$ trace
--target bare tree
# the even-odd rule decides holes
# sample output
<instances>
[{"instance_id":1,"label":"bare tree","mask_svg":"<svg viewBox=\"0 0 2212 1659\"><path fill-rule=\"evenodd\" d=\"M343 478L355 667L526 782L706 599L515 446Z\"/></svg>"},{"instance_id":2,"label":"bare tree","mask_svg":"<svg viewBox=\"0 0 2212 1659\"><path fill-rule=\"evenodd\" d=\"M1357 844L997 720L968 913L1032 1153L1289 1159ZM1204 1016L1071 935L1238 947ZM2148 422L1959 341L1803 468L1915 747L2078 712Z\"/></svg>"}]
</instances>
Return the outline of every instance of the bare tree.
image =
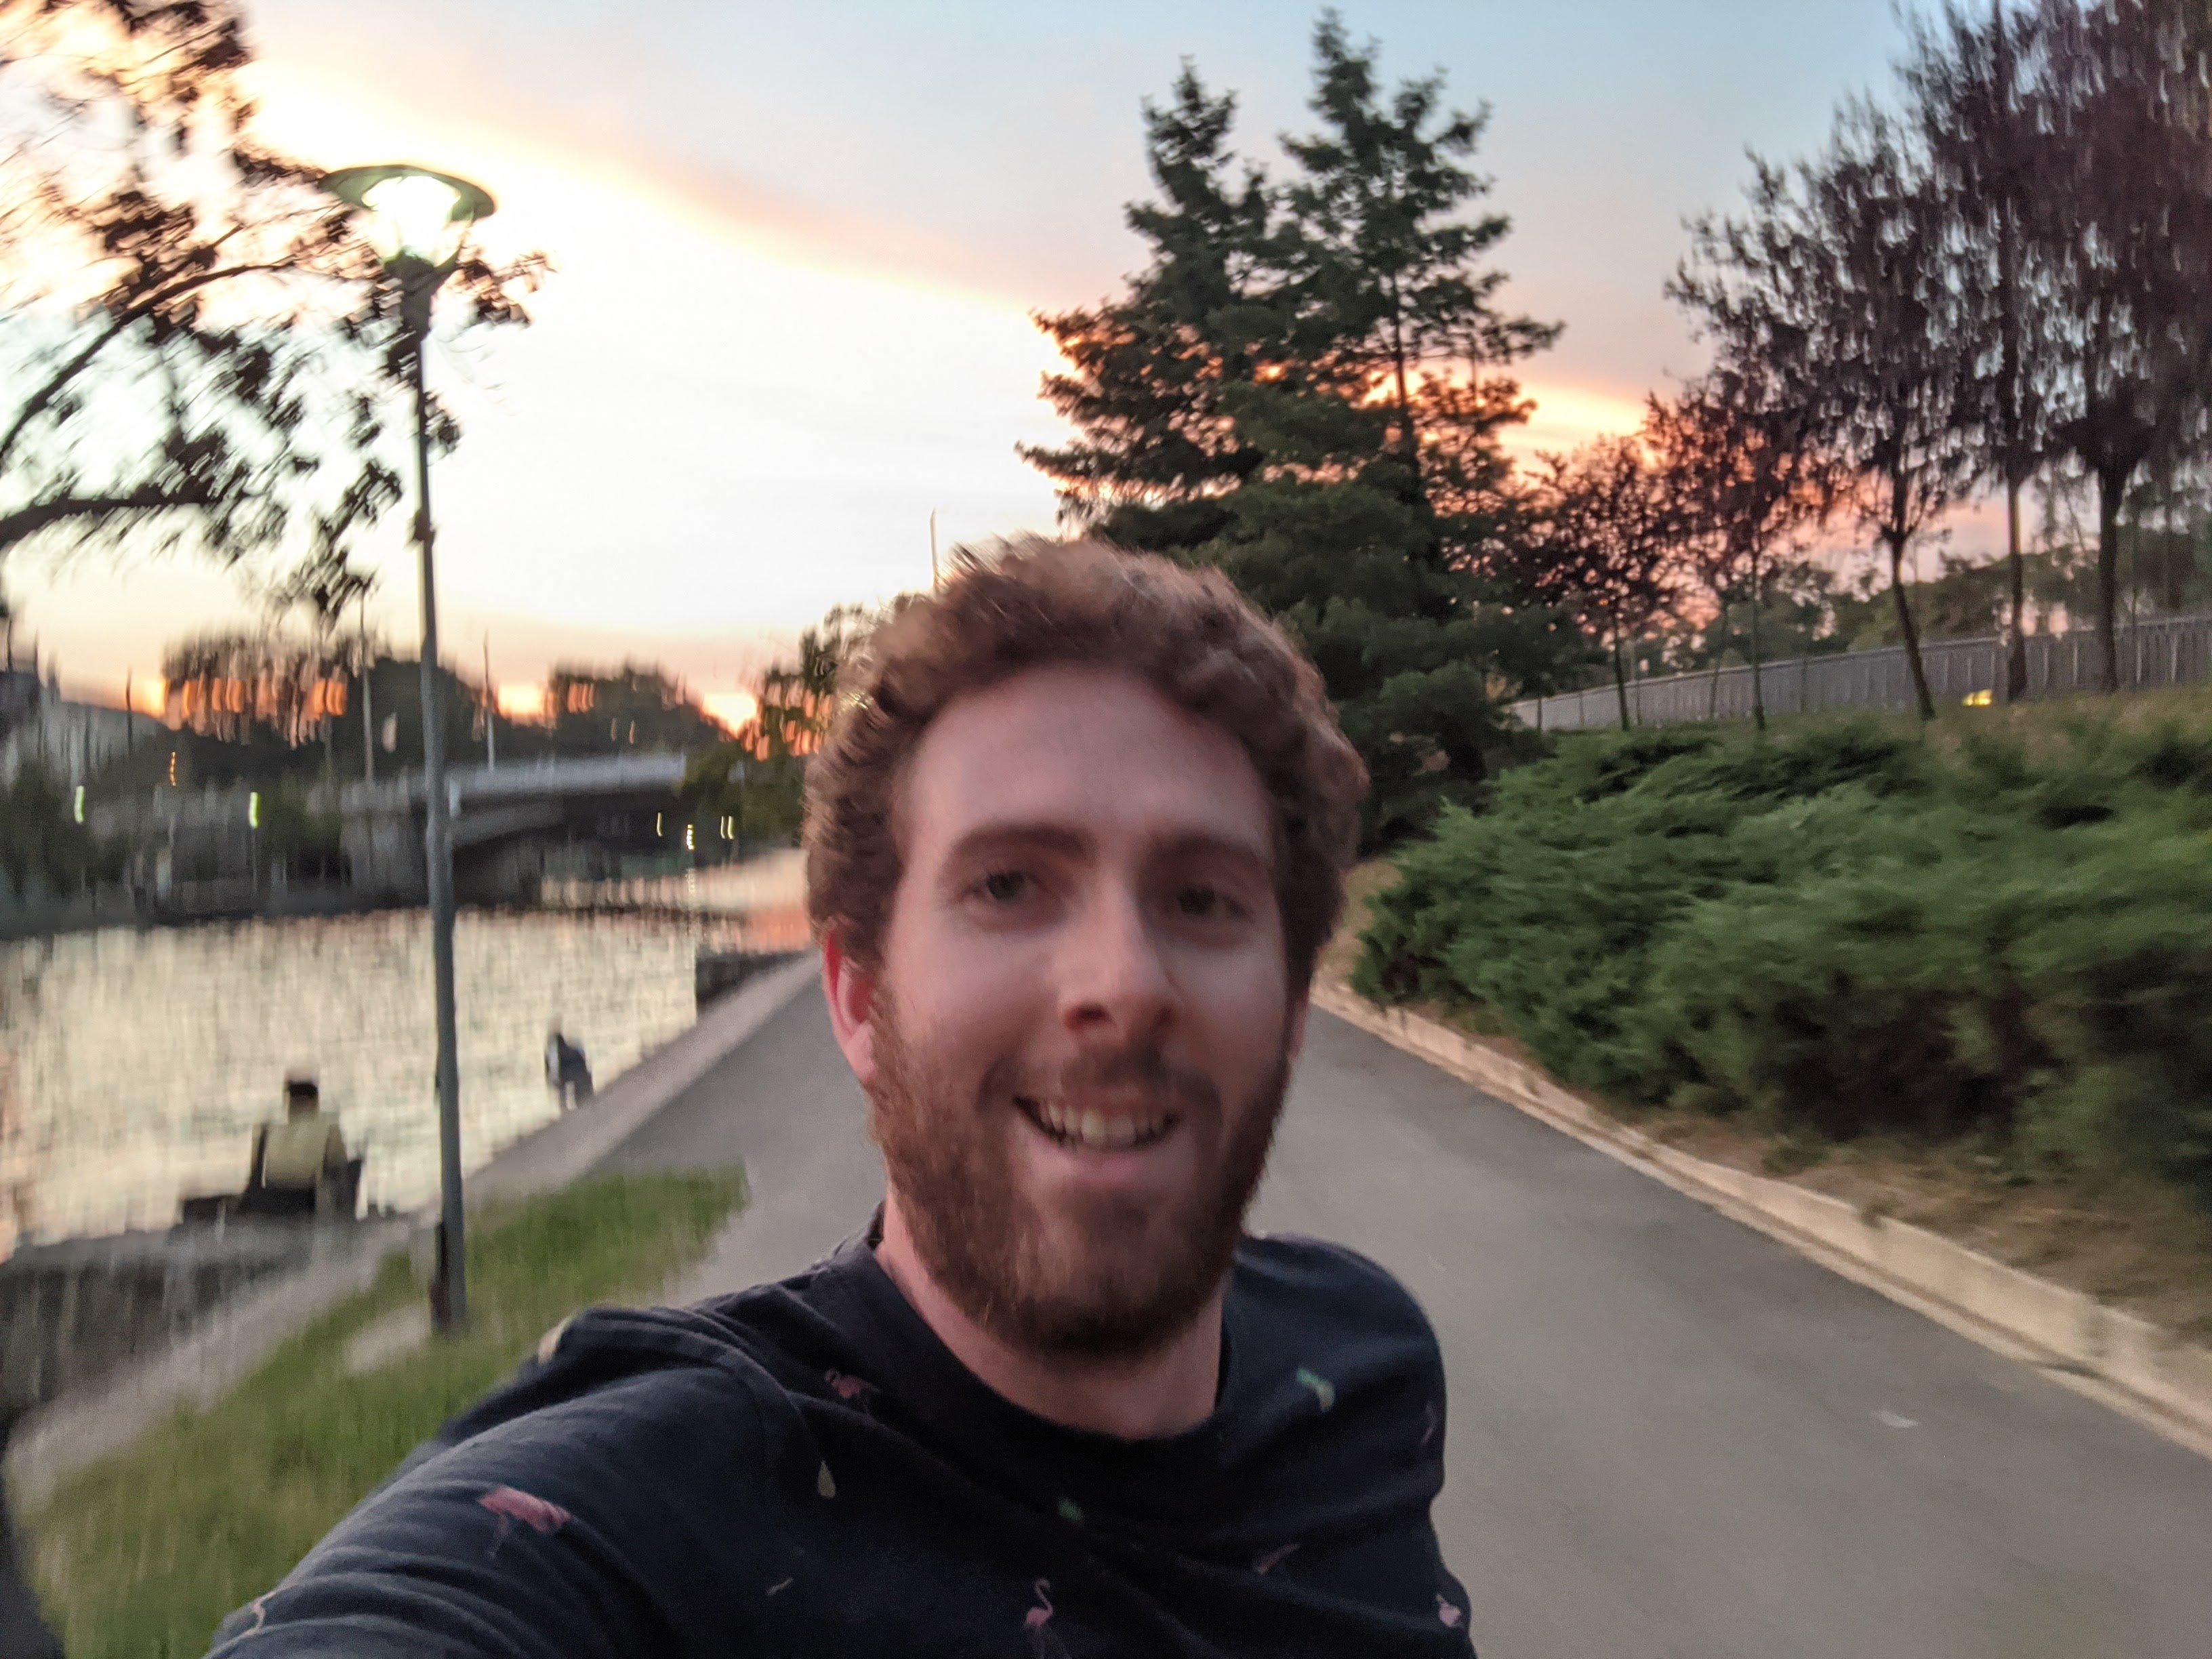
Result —
<instances>
[{"instance_id":1,"label":"bare tree","mask_svg":"<svg viewBox=\"0 0 2212 1659\"><path fill-rule=\"evenodd\" d=\"M1734 591L1747 587L1752 599L1751 663L1755 725L1765 730L1759 621L1765 581L1777 559L1829 510L1835 488L1833 463L1820 444L1814 411L1795 398L1766 363L1753 356L1725 356L1711 372L1670 399L1650 398L1642 437L1651 456L1688 568L1723 610Z\"/></svg>"},{"instance_id":2,"label":"bare tree","mask_svg":"<svg viewBox=\"0 0 2212 1659\"><path fill-rule=\"evenodd\" d=\"M1903 571L1910 544L1941 519L1972 487L1979 466L1962 399L1972 351L1960 328L1954 253L1940 189L1902 131L1880 111L1855 101L1841 112L1829 149L1819 160L1788 170L1759 162L1744 217L1695 223L1696 258L1678 275L1672 290L1718 343L1723 366L1767 386L1774 417L1805 422L1804 440L1835 470L1827 482L1887 550L1899 623L1923 718L1934 713Z\"/></svg>"},{"instance_id":3,"label":"bare tree","mask_svg":"<svg viewBox=\"0 0 2212 1659\"><path fill-rule=\"evenodd\" d=\"M2041 140L2023 225L2035 262L2050 275L2057 349L2067 364L2051 427L2056 437L2096 482L2099 509L2097 609L2105 689L2118 690L2117 599L2121 521L2130 484L2162 449L2177 447L2212 397L2212 307L2205 303L2205 272L2212 268L2212 17L2197 0L2037 0L2032 40L2036 53L2024 88L2028 116Z\"/></svg>"},{"instance_id":4,"label":"bare tree","mask_svg":"<svg viewBox=\"0 0 2212 1659\"><path fill-rule=\"evenodd\" d=\"M2027 226L2039 209L2039 157L2044 141L2033 121L2027 78L2038 61L2037 19L1990 0L1986 17L1951 3L1936 21L1913 19L1911 48L1902 68L1910 119L1925 151L1936 199L1943 210L1957 323L1967 353L1960 410L1986 472L2003 486L2007 520L2007 696L2014 701L2027 693L2025 612L2027 583L2021 499L2050 453L2051 402L2061 370L2055 348L2048 264Z\"/></svg>"},{"instance_id":5,"label":"bare tree","mask_svg":"<svg viewBox=\"0 0 2212 1659\"><path fill-rule=\"evenodd\" d=\"M1632 726L1625 659L1626 646L1671 613L1686 575L1686 542L1662 479L1648 460L1638 439L1599 439L1569 456L1545 455L1532 495L1533 523L1521 585L1535 598L1571 617L1607 652L1613 672L1622 730Z\"/></svg>"}]
</instances>

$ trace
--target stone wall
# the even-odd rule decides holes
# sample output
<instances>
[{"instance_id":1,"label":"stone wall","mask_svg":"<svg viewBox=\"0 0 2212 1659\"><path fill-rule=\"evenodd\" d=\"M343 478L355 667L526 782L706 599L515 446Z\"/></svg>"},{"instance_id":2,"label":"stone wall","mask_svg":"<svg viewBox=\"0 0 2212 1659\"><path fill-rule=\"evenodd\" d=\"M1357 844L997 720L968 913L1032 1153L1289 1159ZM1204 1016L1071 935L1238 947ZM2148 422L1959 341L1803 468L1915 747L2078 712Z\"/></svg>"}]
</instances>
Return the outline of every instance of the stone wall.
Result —
<instances>
[{"instance_id":1,"label":"stone wall","mask_svg":"<svg viewBox=\"0 0 2212 1659\"><path fill-rule=\"evenodd\" d=\"M225 1300L263 1279L304 1266L319 1252L343 1242L321 1236L348 1231L297 1226L234 1224L223 1229L162 1234L143 1233L26 1248L0 1263L0 1418L27 1411L99 1378L130 1360L165 1349Z\"/></svg>"}]
</instances>

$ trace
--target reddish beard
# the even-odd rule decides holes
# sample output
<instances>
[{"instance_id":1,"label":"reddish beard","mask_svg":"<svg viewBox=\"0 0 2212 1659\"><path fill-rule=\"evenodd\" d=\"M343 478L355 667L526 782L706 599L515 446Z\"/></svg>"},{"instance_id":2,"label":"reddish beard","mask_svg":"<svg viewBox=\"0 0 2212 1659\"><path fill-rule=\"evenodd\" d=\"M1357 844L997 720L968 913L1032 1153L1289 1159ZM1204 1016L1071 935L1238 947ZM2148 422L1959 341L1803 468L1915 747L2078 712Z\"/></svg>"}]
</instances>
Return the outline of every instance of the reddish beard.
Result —
<instances>
[{"instance_id":1,"label":"reddish beard","mask_svg":"<svg viewBox=\"0 0 2212 1659\"><path fill-rule=\"evenodd\" d=\"M1128 1360L1156 1353L1191 1325L1224 1281L1266 1162L1287 1087L1290 1060L1287 1028L1274 1065L1251 1097L1226 1116L1218 1090L1202 1073L1171 1066L1154 1044L1088 1057L1063 1067L1054 1085L1026 1087L1019 1067L1005 1060L992 1066L971 1099L941 1080L908 1042L887 998L878 1007L871 1124L922 1266L961 1311L1007 1346L1044 1358ZM1105 1200L1048 1218L1013 1176L1018 1093L1070 1097L1088 1089L1124 1089L1138 1085L1183 1120L1172 1133L1206 1136L1211 1146L1194 1181L1168 1197Z\"/></svg>"}]
</instances>

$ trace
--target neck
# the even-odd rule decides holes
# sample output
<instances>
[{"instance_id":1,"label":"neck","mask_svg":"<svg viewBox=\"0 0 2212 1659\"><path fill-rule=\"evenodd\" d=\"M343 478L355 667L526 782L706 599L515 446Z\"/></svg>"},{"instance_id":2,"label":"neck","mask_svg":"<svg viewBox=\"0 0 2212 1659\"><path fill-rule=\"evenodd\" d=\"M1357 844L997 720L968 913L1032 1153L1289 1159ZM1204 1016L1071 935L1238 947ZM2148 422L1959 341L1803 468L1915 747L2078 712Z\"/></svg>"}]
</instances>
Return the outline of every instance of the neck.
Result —
<instances>
[{"instance_id":1,"label":"neck","mask_svg":"<svg viewBox=\"0 0 2212 1659\"><path fill-rule=\"evenodd\" d=\"M1223 1291L1218 1290L1193 1322L1160 1350L1133 1361L1044 1357L1006 1343L962 1311L929 1272L915 1245L894 1188L886 1197L877 1261L936 1335L966 1368L1000 1396L1039 1417L1067 1426L1133 1440L1167 1436L1194 1427L1211 1413L1215 1405L1220 1361Z\"/></svg>"}]
</instances>

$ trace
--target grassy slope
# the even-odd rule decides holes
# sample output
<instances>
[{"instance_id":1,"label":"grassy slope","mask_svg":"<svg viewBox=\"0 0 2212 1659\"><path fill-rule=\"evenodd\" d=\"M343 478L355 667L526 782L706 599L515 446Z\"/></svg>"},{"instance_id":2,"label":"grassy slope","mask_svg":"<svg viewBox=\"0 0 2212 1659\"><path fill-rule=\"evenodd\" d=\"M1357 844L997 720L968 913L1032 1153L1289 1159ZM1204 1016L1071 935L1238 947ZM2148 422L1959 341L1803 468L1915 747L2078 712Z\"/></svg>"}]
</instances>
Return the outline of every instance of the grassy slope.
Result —
<instances>
[{"instance_id":1,"label":"grassy slope","mask_svg":"<svg viewBox=\"0 0 2212 1659\"><path fill-rule=\"evenodd\" d=\"M674 1270L693 1260L743 1196L742 1176L735 1173L598 1180L484 1216L470 1240L471 1328L464 1339L418 1348L358 1377L346 1374L344 1351L356 1332L422 1297L404 1260L392 1262L375 1289L336 1310L286 1346L253 1377L205 1415L180 1414L125 1454L69 1481L32 1521L42 1592L73 1659L139 1659L201 1654L220 1619L269 1588L412 1448L507 1374L549 1328L586 1304L653 1300Z\"/></svg>"},{"instance_id":2,"label":"grassy slope","mask_svg":"<svg viewBox=\"0 0 2212 1659\"><path fill-rule=\"evenodd\" d=\"M1738 1117L1723 1119L1690 1109L1627 1109L1585 1093L1584 1099L1698 1157L1792 1182L1948 1236L2008 1263L2139 1314L2199 1341L2212 1342L2212 1216L2162 1182L2121 1176L2026 1179L1973 1143L1934 1146L1875 1136L1838 1146L1763 1131ZM2106 699L2084 698L1988 709L1942 711L1930 736L1938 747L1951 747L1972 731L2003 731L2033 748L2056 741L2066 724L2086 719L2137 729L2168 720L2212 727L2212 690L2194 688ZM1397 880L1395 866L1377 858L1352 872L1346 919L1321 960L1321 977L1347 989L1370 899ZM1490 1010L1468 1002L1413 1004L1413 1009L1525 1063L1535 1063ZM1832 715L1778 718L1777 731ZM1899 714L1899 730L1916 729L1912 715Z\"/></svg>"}]
</instances>

